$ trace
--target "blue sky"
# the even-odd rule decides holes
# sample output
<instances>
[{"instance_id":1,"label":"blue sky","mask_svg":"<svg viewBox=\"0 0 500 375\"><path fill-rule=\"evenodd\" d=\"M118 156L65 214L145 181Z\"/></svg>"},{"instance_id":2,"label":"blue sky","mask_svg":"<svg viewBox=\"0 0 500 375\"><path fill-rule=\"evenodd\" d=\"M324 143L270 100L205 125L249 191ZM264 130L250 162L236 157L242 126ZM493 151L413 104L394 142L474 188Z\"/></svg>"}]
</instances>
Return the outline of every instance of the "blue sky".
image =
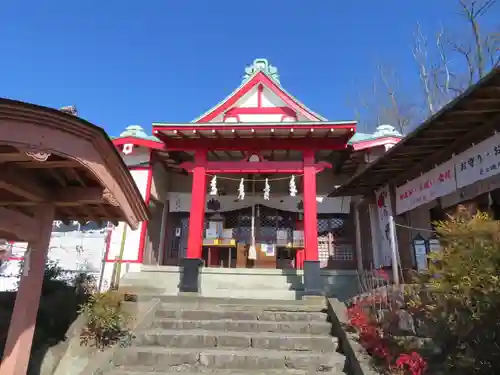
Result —
<instances>
[{"instance_id":1,"label":"blue sky","mask_svg":"<svg viewBox=\"0 0 500 375\"><path fill-rule=\"evenodd\" d=\"M76 104L82 117L106 129L110 135L116 135L128 125L139 124L149 131L153 121L188 122L217 103L240 84L244 67L258 57L265 57L279 69L282 85L310 108L332 120L346 120L354 118L352 100L356 93L368 87L373 79L378 61L389 63L407 81L408 89L412 88L415 68L410 49L415 24L419 21L426 32L433 33L444 23L455 23L455 0L360 0L356 1L312 0L269 0L260 2L228 0L163 0L133 1L4 0L0 4L1 55L0 60L0 96L31 102L52 107ZM500 18L497 8L493 17Z\"/></svg>"}]
</instances>

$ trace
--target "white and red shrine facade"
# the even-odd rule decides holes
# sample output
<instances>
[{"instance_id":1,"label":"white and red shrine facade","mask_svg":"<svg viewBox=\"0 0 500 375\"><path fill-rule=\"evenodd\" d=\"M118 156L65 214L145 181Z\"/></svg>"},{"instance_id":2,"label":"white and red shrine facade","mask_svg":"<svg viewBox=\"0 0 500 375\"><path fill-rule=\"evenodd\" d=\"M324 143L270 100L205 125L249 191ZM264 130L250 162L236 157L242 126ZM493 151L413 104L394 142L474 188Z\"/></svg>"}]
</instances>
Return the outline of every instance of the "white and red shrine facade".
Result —
<instances>
[{"instance_id":1,"label":"white and red shrine facade","mask_svg":"<svg viewBox=\"0 0 500 375\"><path fill-rule=\"evenodd\" d=\"M304 268L304 288L311 293L318 289L319 268L355 269L357 264L350 198L327 198L330 192L354 173L398 142L402 136L388 125L380 126L375 134L356 133L356 121L330 121L313 112L281 87L277 70L264 59L257 59L246 69L243 83L223 101L190 123L153 123L152 136L147 135L140 126L130 126L114 140L152 213L152 219L135 232L121 224L112 231L105 261L127 263L129 270L138 264L183 265L182 291L196 291L199 267L221 267Z\"/></svg>"}]
</instances>

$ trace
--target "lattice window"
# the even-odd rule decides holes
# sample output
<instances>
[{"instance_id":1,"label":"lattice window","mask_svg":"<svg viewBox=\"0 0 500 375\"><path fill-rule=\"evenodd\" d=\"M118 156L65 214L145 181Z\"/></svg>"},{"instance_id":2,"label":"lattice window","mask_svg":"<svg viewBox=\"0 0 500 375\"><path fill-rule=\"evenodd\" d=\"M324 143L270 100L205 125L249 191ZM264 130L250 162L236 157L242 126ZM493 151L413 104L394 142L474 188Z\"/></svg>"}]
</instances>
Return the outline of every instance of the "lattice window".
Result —
<instances>
[{"instance_id":1,"label":"lattice window","mask_svg":"<svg viewBox=\"0 0 500 375\"><path fill-rule=\"evenodd\" d=\"M286 230L287 234L287 242L292 242L293 232L297 218L297 214L293 212L284 211L271 208L261 205L257 205L256 210L257 214L256 241L260 243L271 243L276 244L279 230Z\"/></svg>"},{"instance_id":2,"label":"lattice window","mask_svg":"<svg viewBox=\"0 0 500 375\"><path fill-rule=\"evenodd\" d=\"M339 261L344 262L354 261L355 258L351 235L349 228L349 219L347 215L321 215L318 219L318 241L319 259L323 267L330 262L335 262Z\"/></svg>"},{"instance_id":3,"label":"lattice window","mask_svg":"<svg viewBox=\"0 0 500 375\"><path fill-rule=\"evenodd\" d=\"M221 213L224 218L224 228L228 229L231 228L233 229L233 235L235 240L239 242L247 244L251 243L251 215L252 211L250 207L234 211L227 212Z\"/></svg>"}]
</instances>

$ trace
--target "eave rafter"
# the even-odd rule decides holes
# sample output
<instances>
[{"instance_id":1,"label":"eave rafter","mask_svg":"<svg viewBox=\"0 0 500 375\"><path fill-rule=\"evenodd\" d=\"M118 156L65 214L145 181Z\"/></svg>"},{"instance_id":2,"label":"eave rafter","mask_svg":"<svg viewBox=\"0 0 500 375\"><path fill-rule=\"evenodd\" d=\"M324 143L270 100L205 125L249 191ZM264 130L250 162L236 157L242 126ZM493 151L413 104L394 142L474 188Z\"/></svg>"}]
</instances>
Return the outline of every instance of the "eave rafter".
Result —
<instances>
[{"instance_id":1,"label":"eave rafter","mask_svg":"<svg viewBox=\"0 0 500 375\"><path fill-rule=\"evenodd\" d=\"M51 202L59 206L75 206L83 204L99 204L106 203L104 190L100 187L68 187L57 189L49 189L45 187L35 178L25 173L21 173L19 169L8 166L0 167L0 175L3 177L0 181L0 188L21 198L18 200L13 200L3 201L0 195L0 206L16 205L17 206L31 206L43 202Z\"/></svg>"}]
</instances>

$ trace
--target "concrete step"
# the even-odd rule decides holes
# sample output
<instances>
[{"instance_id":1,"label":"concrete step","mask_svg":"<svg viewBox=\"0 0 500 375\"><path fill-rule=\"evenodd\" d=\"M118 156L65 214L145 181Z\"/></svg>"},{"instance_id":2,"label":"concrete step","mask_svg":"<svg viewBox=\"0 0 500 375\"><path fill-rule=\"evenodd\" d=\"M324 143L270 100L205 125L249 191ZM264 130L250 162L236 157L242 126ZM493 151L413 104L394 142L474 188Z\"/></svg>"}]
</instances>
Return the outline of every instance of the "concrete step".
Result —
<instances>
[{"instance_id":1,"label":"concrete step","mask_svg":"<svg viewBox=\"0 0 500 375\"><path fill-rule=\"evenodd\" d=\"M250 275L214 274L205 274L201 276L201 286L211 289L232 289L249 290L282 289L286 290L303 289L303 284L302 277L289 277L281 275Z\"/></svg>"},{"instance_id":2,"label":"concrete step","mask_svg":"<svg viewBox=\"0 0 500 375\"><path fill-rule=\"evenodd\" d=\"M144 300L157 299L166 304L178 306L181 308L184 306L196 307L204 309L211 308L215 306L227 308L233 306L246 309L249 308L264 308L267 310L303 311L317 312L326 308L326 300L320 297L316 297L304 300L286 300L264 299L233 298L223 297L204 297L197 295L189 294L171 295L153 294L155 293L148 294L144 293L139 296Z\"/></svg>"},{"instance_id":3,"label":"concrete step","mask_svg":"<svg viewBox=\"0 0 500 375\"><path fill-rule=\"evenodd\" d=\"M117 368L105 374L108 375L172 375L182 373L189 375L215 374L216 375L319 375L323 374L338 375L343 375L343 365L335 365L335 368L321 369L318 371L298 370L290 369L280 369L274 370L270 369L262 370L213 369L208 369L203 367L191 366L182 366L166 372L159 372L148 367L129 367Z\"/></svg>"},{"instance_id":4,"label":"concrete step","mask_svg":"<svg viewBox=\"0 0 500 375\"><path fill-rule=\"evenodd\" d=\"M244 320L235 321L231 320L193 320L171 319L155 319L151 328L182 330L198 329L215 331L236 332L274 332L284 334L291 334L295 333L319 335L329 335L331 330L331 324L327 322L306 322L308 321L287 322Z\"/></svg>"},{"instance_id":5,"label":"concrete step","mask_svg":"<svg viewBox=\"0 0 500 375\"><path fill-rule=\"evenodd\" d=\"M201 270L200 279L201 284L208 289L219 289L260 290L271 289L286 290L303 289L303 278L302 274L283 273L283 270L226 269L222 268L205 268ZM122 282L129 283L135 282L140 283L145 283L153 285L178 285L181 278L181 270L168 269L163 271L137 272L130 272L125 274L122 279Z\"/></svg>"},{"instance_id":6,"label":"concrete step","mask_svg":"<svg viewBox=\"0 0 500 375\"><path fill-rule=\"evenodd\" d=\"M176 296L178 293L178 289L168 288L162 288L147 286L139 284L132 284L122 283L119 287L120 291L127 294L132 294L144 296Z\"/></svg>"},{"instance_id":7,"label":"concrete step","mask_svg":"<svg viewBox=\"0 0 500 375\"><path fill-rule=\"evenodd\" d=\"M326 322L327 316L321 312L284 311L270 311L262 309L236 309L235 307L225 308L215 308L208 310L184 308L180 308L173 306L162 304L156 312L156 317L161 319L165 318L172 319L195 320L253 320L278 322L305 321Z\"/></svg>"},{"instance_id":8,"label":"concrete step","mask_svg":"<svg viewBox=\"0 0 500 375\"><path fill-rule=\"evenodd\" d=\"M268 289L255 289L251 288L243 289L226 289L210 288L201 283L201 295L205 297L226 298L236 298L259 299L291 300L300 300L304 295L304 291L299 289L295 290L289 290L288 288Z\"/></svg>"},{"instance_id":9,"label":"concrete step","mask_svg":"<svg viewBox=\"0 0 500 375\"><path fill-rule=\"evenodd\" d=\"M227 375L322 375L320 374L340 375L344 375L342 364L338 364L333 368L321 368L315 371L288 369L245 370L229 369L209 369L204 367L194 366L176 366L176 368L166 372L159 372L148 367L127 367L117 368L105 374L108 375L171 375L181 373L188 375L200 375L204 374Z\"/></svg>"},{"instance_id":10,"label":"concrete step","mask_svg":"<svg viewBox=\"0 0 500 375\"><path fill-rule=\"evenodd\" d=\"M136 335L134 344L138 346L159 346L169 348L186 348L197 349L212 348L253 349L266 349L286 351L302 351L330 353L337 349L337 342L336 338L323 335L314 335L291 333L284 336L280 333L266 332L231 332L199 330L150 330Z\"/></svg>"},{"instance_id":11,"label":"concrete step","mask_svg":"<svg viewBox=\"0 0 500 375\"><path fill-rule=\"evenodd\" d=\"M240 369L244 370L275 369L292 369L316 371L323 369L337 368L345 363L345 359L341 354L334 352L327 353L313 352L287 351L264 349L225 350L219 349L190 349L166 348L155 346L121 348L117 353L114 360L116 366L147 366L162 371L173 371L176 366L200 366L212 369Z\"/></svg>"}]
</instances>

